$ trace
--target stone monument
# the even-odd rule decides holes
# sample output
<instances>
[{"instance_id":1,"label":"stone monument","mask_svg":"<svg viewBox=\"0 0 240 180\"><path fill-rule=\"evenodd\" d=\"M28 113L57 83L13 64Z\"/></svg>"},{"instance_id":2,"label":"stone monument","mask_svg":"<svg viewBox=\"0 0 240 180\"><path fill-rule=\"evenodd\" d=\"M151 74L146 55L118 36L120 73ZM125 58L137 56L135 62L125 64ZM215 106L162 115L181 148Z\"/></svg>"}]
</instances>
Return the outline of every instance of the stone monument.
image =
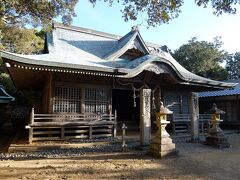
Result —
<instances>
[{"instance_id":1,"label":"stone monument","mask_svg":"<svg viewBox=\"0 0 240 180\"><path fill-rule=\"evenodd\" d=\"M143 147L149 147L150 142L151 138L151 98L151 89L141 89L140 94L140 145Z\"/></svg>"},{"instance_id":2,"label":"stone monument","mask_svg":"<svg viewBox=\"0 0 240 180\"><path fill-rule=\"evenodd\" d=\"M149 154L153 156L158 158L162 158L170 156L176 156L178 153L176 149L175 150L175 145L167 132L165 128L170 122L168 121L167 120L167 114L172 114L173 112L168 109L165 107L164 107L162 102L160 102L160 111L156 113L156 124L158 128L158 130L155 135L150 144L150 147Z\"/></svg>"}]
</instances>

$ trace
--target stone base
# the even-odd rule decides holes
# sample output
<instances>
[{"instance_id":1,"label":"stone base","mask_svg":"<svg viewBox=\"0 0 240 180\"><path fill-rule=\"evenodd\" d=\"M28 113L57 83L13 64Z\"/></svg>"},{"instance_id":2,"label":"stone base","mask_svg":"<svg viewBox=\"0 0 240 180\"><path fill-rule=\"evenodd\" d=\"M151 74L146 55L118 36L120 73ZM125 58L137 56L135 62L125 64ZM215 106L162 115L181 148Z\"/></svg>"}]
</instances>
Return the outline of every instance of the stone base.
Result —
<instances>
[{"instance_id":1,"label":"stone base","mask_svg":"<svg viewBox=\"0 0 240 180\"><path fill-rule=\"evenodd\" d=\"M208 145L219 148L227 148L231 147L231 146L228 141L224 136L219 137L215 136L208 136L207 138L206 136L206 140L205 144Z\"/></svg>"},{"instance_id":2,"label":"stone base","mask_svg":"<svg viewBox=\"0 0 240 180\"><path fill-rule=\"evenodd\" d=\"M150 150L157 151L162 151L160 152L164 151L168 151L176 149L175 148L175 144L173 143L165 144L161 144L151 143L150 146Z\"/></svg>"},{"instance_id":3,"label":"stone base","mask_svg":"<svg viewBox=\"0 0 240 180\"><path fill-rule=\"evenodd\" d=\"M161 141L159 142L153 141L150 145L149 153L148 154L155 157L160 158L164 158L176 156L178 155L178 151L176 151L175 146L175 145L170 138L164 138L159 140Z\"/></svg>"},{"instance_id":4,"label":"stone base","mask_svg":"<svg viewBox=\"0 0 240 180\"><path fill-rule=\"evenodd\" d=\"M178 151L174 149L173 150L165 151L157 151L150 148L150 151L148 153L149 155L154 157L162 159L163 158L177 157L178 155Z\"/></svg>"},{"instance_id":5,"label":"stone base","mask_svg":"<svg viewBox=\"0 0 240 180\"><path fill-rule=\"evenodd\" d=\"M175 146L175 145L172 141L171 137L170 136L167 132L165 128L167 124L169 124L170 123L163 118L162 120L160 115L160 121L156 121L158 122L157 124L158 128L159 128L151 142L149 151L149 155L157 158L161 158L174 157L178 155L178 151L176 151Z\"/></svg>"},{"instance_id":6,"label":"stone base","mask_svg":"<svg viewBox=\"0 0 240 180\"><path fill-rule=\"evenodd\" d=\"M176 150L172 150L174 151L162 152L151 152L151 150L148 154L153 157L161 159L166 158L171 158L179 156L178 155L178 151Z\"/></svg>"}]
</instances>

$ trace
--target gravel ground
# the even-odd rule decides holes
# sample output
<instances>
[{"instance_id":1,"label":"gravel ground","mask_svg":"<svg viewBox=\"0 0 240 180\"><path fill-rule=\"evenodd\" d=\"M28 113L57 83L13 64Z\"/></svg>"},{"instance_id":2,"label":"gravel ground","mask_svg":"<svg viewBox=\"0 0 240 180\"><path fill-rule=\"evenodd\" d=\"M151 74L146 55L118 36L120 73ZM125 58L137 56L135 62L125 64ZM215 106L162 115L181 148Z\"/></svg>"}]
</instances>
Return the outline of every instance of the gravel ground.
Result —
<instances>
[{"instance_id":1,"label":"gravel ground","mask_svg":"<svg viewBox=\"0 0 240 180\"><path fill-rule=\"evenodd\" d=\"M187 143L185 139L175 139L177 149L179 150L179 156L175 158L165 159L155 159L146 155L146 151L140 151L136 147L139 143L128 143L128 150L125 152L121 152L121 145L116 143L112 145L97 146L86 148L79 148L54 150L26 153L13 153L9 154L5 153L0 153L0 179L239 179L240 175L240 134L226 135L233 147L226 149L217 149L198 143Z\"/></svg>"},{"instance_id":2,"label":"gravel ground","mask_svg":"<svg viewBox=\"0 0 240 180\"><path fill-rule=\"evenodd\" d=\"M31 152L25 152L5 153L0 153L0 161L9 160L25 160L32 159L51 158L72 157L77 157L83 155L97 153L117 152L121 153L122 151L123 153L121 143L117 142L115 142L117 141L113 139L107 141L112 142L112 144L100 145L96 145L89 147L74 148L58 149L53 149L41 151ZM130 151L140 155L141 154L146 154L146 150L139 150L139 142L130 142L129 141L128 146L126 151L130 152ZM81 143L95 142L99 142L99 140L89 141L85 141L81 140Z\"/></svg>"}]
</instances>

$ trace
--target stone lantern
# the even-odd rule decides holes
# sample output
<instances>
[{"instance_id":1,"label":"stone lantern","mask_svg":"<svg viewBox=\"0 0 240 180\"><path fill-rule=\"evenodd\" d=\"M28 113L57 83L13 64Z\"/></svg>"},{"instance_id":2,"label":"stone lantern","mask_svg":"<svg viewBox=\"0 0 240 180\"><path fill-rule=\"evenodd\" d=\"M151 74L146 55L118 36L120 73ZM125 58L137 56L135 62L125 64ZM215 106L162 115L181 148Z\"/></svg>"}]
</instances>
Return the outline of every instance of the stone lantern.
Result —
<instances>
[{"instance_id":1,"label":"stone lantern","mask_svg":"<svg viewBox=\"0 0 240 180\"><path fill-rule=\"evenodd\" d=\"M217 108L216 104L214 103L213 102L212 108L209 112L211 113L211 128L209 129L208 136L206 138L206 142L205 144L213 146L220 148L226 148L230 147L230 145L225 137L223 132L219 126L220 122L224 121L220 119L220 115L223 114L225 114L225 112Z\"/></svg>"},{"instance_id":2,"label":"stone lantern","mask_svg":"<svg viewBox=\"0 0 240 180\"><path fill-rule=\"evenodd\" d=\"M167 120L167 116L168 114L172 114L173 112L168 109L169 108L164 107L162 102L160 102L160 111L156 113L156 124L158 128L157 132L156 132L155 136L152 140L150 144L150 147L149 154L156 157L161 158L169 156L173 156L177 155L177 152L175 148L175 145L167 132L165 128L170 122L168 121Z\"/></svg>"}]
</instances>

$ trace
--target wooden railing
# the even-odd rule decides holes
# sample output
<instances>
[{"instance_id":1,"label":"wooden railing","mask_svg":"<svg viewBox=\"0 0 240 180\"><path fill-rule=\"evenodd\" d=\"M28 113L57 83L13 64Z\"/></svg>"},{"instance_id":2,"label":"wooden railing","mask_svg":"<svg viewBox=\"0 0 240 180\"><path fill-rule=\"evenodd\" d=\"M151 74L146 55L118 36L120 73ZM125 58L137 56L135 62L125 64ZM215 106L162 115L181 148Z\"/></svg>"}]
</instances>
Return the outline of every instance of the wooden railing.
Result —
<instances>
[{"instance_id":1,"label":"wooden railing","mask_svg":"<svg viewBox=\"0 0 240 180\"><path fill-rule=\"evenodd\" d=\"M208 132L209 128L210 128L211 120L211 114L199 114L199 131L203 133Z\"/></svg>"},{"instance_id":2,"label":"wooden railing","mask_svg":"<svg viewBox=\"0 0 240 180\"><path fill-rule=\"evenodd\" d=\"M171 122L172 126L172 132L173 134L184 133L190 133L191 131L191 119L190 114L173 114ZM209 114L199 114L199 132L203 133L208 131L210 124L211 115Z\"/></svg>"},{"instance_id":3,"label":"wooden railing","mask_svg":"<svg viewBox=\"0 0 240 180\"><path fill-rule=\"evenodd\" d=\"M90 138L88 139L103 137L116 137L117 119L117 113L111 114L88 114L90 113L80 114L75 113L73 114L34 114L34 109L33 107L30 116L30 121L26 128L29 129L29 143L32 143L33 141L46 140L65 140L77 138Z\"/></svg>"}]
</instances>

